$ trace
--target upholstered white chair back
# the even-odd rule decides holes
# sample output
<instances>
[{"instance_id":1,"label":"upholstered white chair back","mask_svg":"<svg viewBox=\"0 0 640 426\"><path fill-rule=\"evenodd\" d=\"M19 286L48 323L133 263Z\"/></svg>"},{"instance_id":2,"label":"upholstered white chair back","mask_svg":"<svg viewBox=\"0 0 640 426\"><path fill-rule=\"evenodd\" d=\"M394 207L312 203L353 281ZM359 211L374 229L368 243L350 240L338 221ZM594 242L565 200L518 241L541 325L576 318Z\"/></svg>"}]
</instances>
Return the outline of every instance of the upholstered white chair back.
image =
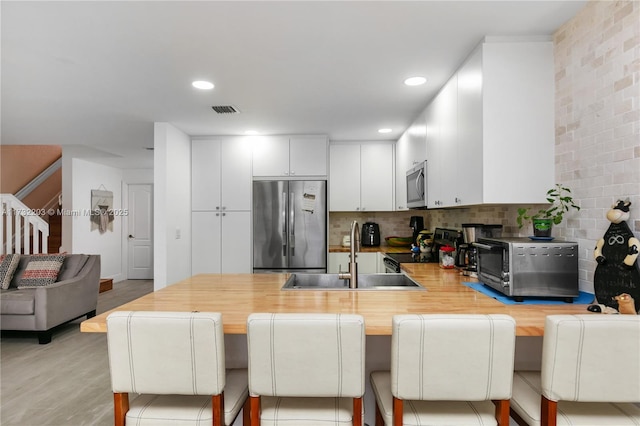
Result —
<instances>
[{"instance_id":1,"label":"upholstered white chair back","mask_svg":"<svg viewBox=\"0 0 640 426\"><path fill-rule=\"evenodd\" d=\"M511 395L515 342L515 322L512 317L505 315L433 315L398 315L393 318L391 369L391 392L397 398L407 400L435 400L468 401L500 400L509 399Z\"/></svg>"},{"instance_id":2,"label":"upholstered white chair back","mask_svg":"<svg viewBox=\"0 0 640 426\"><path fill-rule=\"evenodd\" d=\"M141 312L121 311L110 314L107 318L108 349L113 392L157 394L206 395L221 394L225 385L225 371L224 344L221 313L189 312Z\"/></svg>"},{"instance_id":3,"label":"upholstered white chair back","mask_svg":"<svg viewBox=\"0 0 640 426\"><path fill-rule=\"evenodd\" d=\"M541 381L543 395L553 401L610 402L640 402L640 316L624 315L587 315L554 315L546 317L543 346Z\"/></svg>"},{"instance_id":4,"label":"upholstered white chair back","mask_svg":"<svg viewBox=\"0 0 640 426\"><path fill-rule=\"evenodd\" d=\"M361 398L365 390L364 360L365 354L365 328L363 316L357 315L332 314L253 314L248 317L247 329L249 368L249 393L254 396L339 397Z\"/></svg>"}]
</instances>

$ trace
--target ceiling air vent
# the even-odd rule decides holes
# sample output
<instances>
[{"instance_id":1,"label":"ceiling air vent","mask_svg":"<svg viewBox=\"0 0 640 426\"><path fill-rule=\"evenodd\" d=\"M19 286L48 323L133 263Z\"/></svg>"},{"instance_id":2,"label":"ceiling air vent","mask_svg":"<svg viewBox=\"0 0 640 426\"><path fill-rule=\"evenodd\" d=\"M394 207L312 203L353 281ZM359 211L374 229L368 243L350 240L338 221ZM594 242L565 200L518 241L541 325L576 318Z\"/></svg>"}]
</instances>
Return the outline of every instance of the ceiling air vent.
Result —
<instances>
[{"instance_id":1,"label":"ceiling air vent","mask_svg":"<svg viewBox=\"0 0 640 426\"><path fill-rule=\"evenodd\" d=\"M224 106L212 106L212 108L216 113L221 114L232 114L239 113L239 110L237 109L233 106L229 105L226 106L222 105Z\"/></svg>"}]
</instances>

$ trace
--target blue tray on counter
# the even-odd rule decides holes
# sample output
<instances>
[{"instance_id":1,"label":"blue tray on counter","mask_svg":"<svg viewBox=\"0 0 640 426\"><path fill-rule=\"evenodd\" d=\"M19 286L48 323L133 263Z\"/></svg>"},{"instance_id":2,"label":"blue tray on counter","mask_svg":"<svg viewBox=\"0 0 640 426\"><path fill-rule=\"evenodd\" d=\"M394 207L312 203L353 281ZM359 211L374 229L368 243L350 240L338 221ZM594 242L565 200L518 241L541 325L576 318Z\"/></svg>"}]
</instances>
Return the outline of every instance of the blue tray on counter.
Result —
<instances>
[{"instance_id":1,"label":"blue tray on counter","mask_svg":"<svg viewBox=\"0 0 640 426\"><path fill-rule=\"evenodd\" d=\"M555 305L568 304L561 298L526 297L523 297L523 302L518 302L513 298L505 295L496 290L481 283L471 282L465 282L462 284L487 296L497 300L504 304L514 305L517 304L538 304ZM579 296L573 298L573 304L592 304L595 300L595 294L580 291Z\"/></svg>"}]
</instances>

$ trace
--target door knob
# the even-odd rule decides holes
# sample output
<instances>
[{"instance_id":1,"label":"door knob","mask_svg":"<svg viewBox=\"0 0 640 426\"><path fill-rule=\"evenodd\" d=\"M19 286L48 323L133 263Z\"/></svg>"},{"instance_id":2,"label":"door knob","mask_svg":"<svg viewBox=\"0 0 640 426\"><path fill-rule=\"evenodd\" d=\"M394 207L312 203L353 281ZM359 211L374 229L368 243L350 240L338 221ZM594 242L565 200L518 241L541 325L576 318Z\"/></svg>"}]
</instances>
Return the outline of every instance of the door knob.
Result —
<instances>
[{"instance_id":1,"label":"door knob","mask_svg":"<svg viewBox=\"0 0 640 426\"><path fill-rule=\"evenodd\" d=\"M134 239L134 236L130 234L128 237L130 239Z\"/></svg>"}]
</instances>

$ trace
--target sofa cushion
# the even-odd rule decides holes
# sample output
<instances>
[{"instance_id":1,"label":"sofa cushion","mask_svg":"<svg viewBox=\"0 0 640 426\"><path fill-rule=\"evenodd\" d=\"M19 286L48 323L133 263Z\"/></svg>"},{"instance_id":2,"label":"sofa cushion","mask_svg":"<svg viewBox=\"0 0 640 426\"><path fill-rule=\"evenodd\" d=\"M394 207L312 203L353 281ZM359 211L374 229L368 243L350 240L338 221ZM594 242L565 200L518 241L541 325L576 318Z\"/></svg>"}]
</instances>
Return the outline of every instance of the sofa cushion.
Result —
<instances>
[{"instance_id":1,"label":"sofa cushion","mask_svg":"<svg viewBox=\"0 0 640 426\"><path fill-rule=\"evenodd\" d=\"M30 259L30 255L21 255L19 264L15 272L10 284L9 288L17 289L18 285L23 274L28 264Z\"/></svg>"},{"instance_id":2,"label":"sofa cushion","mask_svg":"<svg viewBox=\"0 0 640 426\"><path fill-rule=\"evenodd\" d=\"M15 272L19 264L20 260L20 254L8 254L0 256L0 288L4 290L4 289L8 289Z\"/></svg>"},{"instance_id":3,"label":"sofa cushion","mask_svg":"<svg viewBox=\"0 0 640 426\"><path fill-rule=\"evenodd\" d=\"M34 288L46 286L52 284L56 281L59 272L65 258L65 254L52 254L50 255L32 255L22 276L18 285L18 289L25 288Z\"/></svg>"},{"instance_id":4,"label":"sofa cushion","mask_svg":"<svg viewBox=\"0 0 640 426\"><path fill-rule=\"evenodd\" d=\"M35 312L35 294L34 290L24 290L10 289L1 292L0 297L0 313L3 315L33 315Z\"/></svg>"},{"instance_id":5,"label":"sofa cushion","mask_svg":"<svg viewBox=\"0 0 640 426\"><path fill-rule=\"evenodd\" d=\"M66 257L58 274L57 281L64 281L76 277L87 262L89 255L83 254L71 254Z\"/></svg>"}]
</instances>

